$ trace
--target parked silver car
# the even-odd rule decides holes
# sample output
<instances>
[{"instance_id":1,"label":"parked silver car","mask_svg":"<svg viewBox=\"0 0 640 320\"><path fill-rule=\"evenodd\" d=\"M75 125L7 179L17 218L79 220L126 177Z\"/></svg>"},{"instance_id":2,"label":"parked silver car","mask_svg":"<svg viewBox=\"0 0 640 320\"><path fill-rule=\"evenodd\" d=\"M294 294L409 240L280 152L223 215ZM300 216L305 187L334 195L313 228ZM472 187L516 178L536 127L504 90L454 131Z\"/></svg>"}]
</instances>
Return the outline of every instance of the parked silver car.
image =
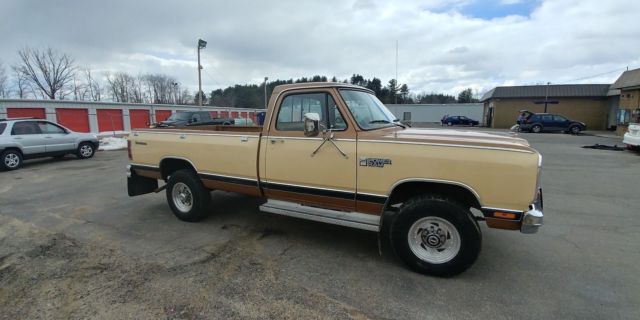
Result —
<instances>
[{"instance_id":1,"label":"parked silver car","mask_svg":"<svg viewBox=\"0 0 640 320\"><path fill-rule=\"evenodd\" d=\"M13 119L0 119L0 169L9 170L14 170L20 168L24 159L28 159L44 157L62 157L67 154L74 154L83 159L91 158L99 146L98 137L93 134L74 132L62 126L46 120L38 119L32 119L17 118Z\"/></svg>"}]
</instances>

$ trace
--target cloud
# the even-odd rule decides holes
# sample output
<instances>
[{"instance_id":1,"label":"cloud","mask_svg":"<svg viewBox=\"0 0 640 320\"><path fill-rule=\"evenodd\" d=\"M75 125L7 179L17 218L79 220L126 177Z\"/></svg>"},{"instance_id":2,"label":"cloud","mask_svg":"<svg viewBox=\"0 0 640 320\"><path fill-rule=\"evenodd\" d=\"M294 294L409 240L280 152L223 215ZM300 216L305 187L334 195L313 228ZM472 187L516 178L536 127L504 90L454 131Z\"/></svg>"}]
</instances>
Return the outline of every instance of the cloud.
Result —
<instances>
[{"instance_id":1,"label":"cloud","mask_svg":"<svg viewBox=\"0 0 640 320\"><path fill-rule=\"evenodd\" d=\"M640 41L640 25L635 23L640 2L584 0L541 1L525 15L499 15L484 19L460 9L474 1L417 0L395 1L369 0L337 1L182 1L58 1L54 7L46 1L24 0L5 3L0 14L0 30L4 31L0 45L0 55L7 66L17 62L16 50L26 45L42 47L51 46L74 56L80 65L89 65L96 70L125 71L132 73L165 73L175 76L180 83L195 90L197 85L196 42L198 38L208 40L208 47L202 51L204 89L208 90L237 83L260 83L264 77L286 79L319 74L346 79L356 72L368 77L378 76L385 82L395 76L395 42L399 41L399 82L408 84L413 92L437 92L456 93L460 88L471 87L480 92L502 84L560 83L630 66L640 68ZM613 73L580 81L585 82L612 82L620 73Z\"/></svg>"}]
</instances>

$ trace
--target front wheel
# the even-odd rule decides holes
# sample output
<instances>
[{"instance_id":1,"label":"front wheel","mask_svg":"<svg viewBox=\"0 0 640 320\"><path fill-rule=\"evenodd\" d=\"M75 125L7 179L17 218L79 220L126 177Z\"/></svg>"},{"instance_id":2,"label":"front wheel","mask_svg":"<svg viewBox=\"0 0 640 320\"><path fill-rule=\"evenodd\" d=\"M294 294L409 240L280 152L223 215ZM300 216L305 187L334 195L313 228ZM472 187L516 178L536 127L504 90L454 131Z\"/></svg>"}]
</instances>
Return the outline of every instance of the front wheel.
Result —
<instances>
[{"instance_id":1,"label":"front wheel","mask_svg":"<svg viewBox=\"0 0 640 320\"><path fill-rule=\"evenodd\" d=\"M580 133L580 131L581 131L579 126L572 126L571 128L570 126L569 132L572 134L576 135Z\"/></svg>"},{"instance_id":2,"label":"front wheel","mask_svg":"<svg viewBox=\"0 0 640 320\"><path fill-rule=\"evenodd\" d=\"M472 217L470 212L451 200L437 196L423 196L410 200L401 207L398 217L392 227L391 241L394 250L401 260L412 269L420 273L444 277L457 275L470 267L476 260L481 249L481 234L477 224Z\"/></svg>"},{"instance_id":3,"label":"front wheel","mask_svg":"<svg viewBox=\"0 0 640 320\"><path fill-rule=\"evenodd\" d=\"M92 157L95 153L95 148L93 144L88 142L82 142L78 147L76 154L80 159L87 159Z\"/></svg>"},{"instance_id":4,"label":"front wheel","mask_svg":"<svg viewBox=\"0 0 640 320\"><path fill-rule=\"evenodd\" d=\"M170 207L176 217L182 221L195 222L202 220L207 216L211 199L210 191L204 187L193 171L185 169L174 172L170 175L166 190L166 196Z\"/></svg>"}]
</instances>

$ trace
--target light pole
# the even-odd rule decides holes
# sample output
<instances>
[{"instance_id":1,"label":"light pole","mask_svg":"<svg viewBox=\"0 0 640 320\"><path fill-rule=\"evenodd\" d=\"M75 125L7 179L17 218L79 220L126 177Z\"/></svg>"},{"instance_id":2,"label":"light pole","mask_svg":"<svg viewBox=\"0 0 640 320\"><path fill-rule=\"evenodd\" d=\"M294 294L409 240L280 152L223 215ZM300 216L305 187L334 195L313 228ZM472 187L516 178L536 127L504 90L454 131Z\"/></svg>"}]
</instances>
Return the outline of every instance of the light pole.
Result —
<instances>
[{"instance_id":1,"label":"light pole","mask_svg":"<svg viewBox=\"0 0 640 320\"><path fill-rule=\"evenodd\" d=\"M267 83L268 77L265 77L264 80L264 106L266 110L267 108Z\"/></svg>"},{"instance_id":2,"label":"light pole","mask_svg":"<svg viewBox=\"0 0 640 320\"><path fill-rule=\"evenodd\" d=\"M198 105L201 110L202 108L202 96L201 77L201 73L202 67L200 61L200 50L205 48L207 44L207 42L199 38L198 43L197 51L198 65L198 81L199 85L198 98Z\"/></svg>"},{"instance_id":3,"label":"light pole","mask_svg":"<svg viewBox=\"0 0 640 320\"><path fill-rule=\"evenodd\" d=\"M178 84L177 82L173 82L172 84L173 88L173 101L175 106L177 104L177 100L178 92L177 93L178 88Z\"/></svg>"},{"instance_id":4,"label":"light pole","mask_svg":"<svg viewBox=\"0 0 640 320\"><path fill-rule=\"evenodd\" d=\"M548 94L550 82L547 82L546 90L545 101L544 113L547 113L548 99Z\"/></svg>"}]
</instances>

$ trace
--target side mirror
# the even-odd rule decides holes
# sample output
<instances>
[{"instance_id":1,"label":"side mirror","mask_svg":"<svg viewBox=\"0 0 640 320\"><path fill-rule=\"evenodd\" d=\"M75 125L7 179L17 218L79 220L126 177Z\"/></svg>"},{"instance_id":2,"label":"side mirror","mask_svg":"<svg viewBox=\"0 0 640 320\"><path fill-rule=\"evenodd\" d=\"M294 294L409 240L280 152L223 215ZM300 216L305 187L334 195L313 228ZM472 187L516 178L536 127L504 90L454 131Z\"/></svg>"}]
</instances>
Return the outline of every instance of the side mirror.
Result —
<instances>
[{"instance_id":1,"label":"side mirror","mask_svg":"<svg viewBox=\"0 0 640 320\"><path fill-rule=\"evenodd\" d=\"M320 119L320 115L317 113L306 113L304 116L304 135L308 137L313 137L318 135L320 131L319 126Z\"/></svg>"}]
</instances>

